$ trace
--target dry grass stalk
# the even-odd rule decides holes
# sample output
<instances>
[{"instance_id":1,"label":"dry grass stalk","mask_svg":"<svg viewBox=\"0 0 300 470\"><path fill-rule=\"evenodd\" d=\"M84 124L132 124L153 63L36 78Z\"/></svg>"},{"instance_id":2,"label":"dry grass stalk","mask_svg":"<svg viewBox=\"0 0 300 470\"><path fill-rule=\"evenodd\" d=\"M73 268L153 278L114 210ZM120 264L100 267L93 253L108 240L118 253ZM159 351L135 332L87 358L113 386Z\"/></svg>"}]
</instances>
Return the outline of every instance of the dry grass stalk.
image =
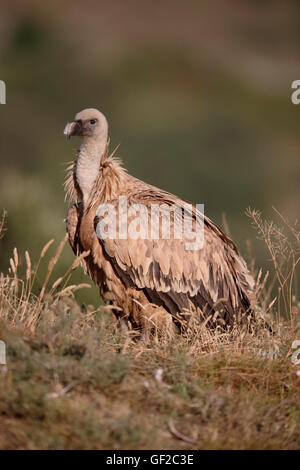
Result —
<instances>
[{"instance_id":1,"label":"dry grass stalk","mask_svg":"<svg viewBox=\"0 0 300 470\"><path fill-rule=\"evenodd\" d=\"M284 224L278 227L273 221L267 221L263 220L260 212L255 210L248 209L247 214L251 219L254 227L258 233L258 237L263 240L271 257L274 269L274 277L270 284L267 293L265 287L266 281L264 281L257 287L261 298L263 293L267 298L270 298L270 294L274 288L277 281L278 285L278 290L277 307L278 305L277 317L281 316L280 311L281 299L284 307L284 315L293 322L294 314L299 309L293 305L293 300L297 298L297 277L296 275L300 260L300 232L296 225L292 226L289 222L277 209L273 208Z\"/></svg>"}]
</instances>

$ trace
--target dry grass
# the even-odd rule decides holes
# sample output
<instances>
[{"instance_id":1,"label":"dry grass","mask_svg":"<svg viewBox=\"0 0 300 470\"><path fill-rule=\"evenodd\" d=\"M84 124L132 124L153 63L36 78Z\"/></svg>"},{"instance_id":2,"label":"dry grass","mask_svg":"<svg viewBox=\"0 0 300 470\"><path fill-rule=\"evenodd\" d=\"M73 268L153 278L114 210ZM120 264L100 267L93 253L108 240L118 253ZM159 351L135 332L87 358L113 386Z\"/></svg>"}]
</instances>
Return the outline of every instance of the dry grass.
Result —
<instances>
[{"instance_id":1,"label":"dry grass","mask_svg":"<svg viewBox=\"0 0 300 470\"><path fill-rule=\"evenodd\" d=\"M264 329L254 335L240 329L225 333L202 328L185 336L155 338L149 345L135 339L133 332L124 333L117 329L109 308L79 307L73 292L88 285L70 285L70 277L79 264L76 260L66 274L55 277L55 273L66 239L59 244L53 256L47 261L50 252L53 248L52 241L45 246L37 263L34 266L27 251L22 259L25 264L24 275L19 275L20 258L17 248L12 253L9 273L0 277L0 338L7 344L7 366L0 366L0 448L19 449L272 449L299 449L300 440L299 369L291 360L292 342L300 338L299 307L294 290L296 269L299 258L299 231L284 220L284 227L292 232L293 244L269 223L263 222L260 214L252 210L251 216L267 246L274 262L274 275L267 276L257 272L257 294L260 299L259 315L273 324L274 336ZM35 286L40 263L48 263L48 271L40 290L36 293ZM281 288L279 302L271 300L276 284ZM283 246L292 247L293 253L286 251ZM277 236L282 244L276 248Z\"/></svg>"},{"instance_id":2,"label":"dry grass","mask_svg":"<svg viewBox=\"0 0 300 470\"><path fill-rule=\"evenodd\" d=\"M295 313L297 314L299 306L295 300L299 298L297 294L297 270L300 260L300 232L296 224L292 225L275 207L274 210L282 222L281 226L276 225L273 221L264 221L259 211L252 210L248 209L247 214L251 219L254 227L258 233L258 237L264 241L272 261L274 269L274 275L267 292L264 290L264 304L270 297L270 293L277 284L277 311L279 319L283 315L288 319L292 320ZM281 305L283 305L283 312L281 312Z\"/></svg>"}]
</instances>

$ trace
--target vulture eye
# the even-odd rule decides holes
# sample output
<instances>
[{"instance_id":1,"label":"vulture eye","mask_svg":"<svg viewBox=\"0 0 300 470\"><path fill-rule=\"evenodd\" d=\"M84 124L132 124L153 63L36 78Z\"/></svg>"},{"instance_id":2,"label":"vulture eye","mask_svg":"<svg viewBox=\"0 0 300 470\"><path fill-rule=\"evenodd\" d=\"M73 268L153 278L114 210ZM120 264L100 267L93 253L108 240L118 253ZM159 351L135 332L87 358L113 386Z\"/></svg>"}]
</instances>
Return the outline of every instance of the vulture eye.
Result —
<instances>
[{"instance_id":1,"label":"vulture eye","mask_svg":"<svg viewBox=\"0 0 300 470\"><path fill-rule=\"evenodd\" d=\"M91 119L90 122L90 124L95 125L97 121L96 119Z\"/></svg>"},{"instance_id":2,"label":"vulture eye","mask_svg":"<svg viewBox=\"0 0 300 470\"><path fill-rule=\"evenodd\" d=\"M80 119L76 121L78 125L79 123L80 127L82 124L82 119L81 121Z\"/></svg>"}]
</instances>

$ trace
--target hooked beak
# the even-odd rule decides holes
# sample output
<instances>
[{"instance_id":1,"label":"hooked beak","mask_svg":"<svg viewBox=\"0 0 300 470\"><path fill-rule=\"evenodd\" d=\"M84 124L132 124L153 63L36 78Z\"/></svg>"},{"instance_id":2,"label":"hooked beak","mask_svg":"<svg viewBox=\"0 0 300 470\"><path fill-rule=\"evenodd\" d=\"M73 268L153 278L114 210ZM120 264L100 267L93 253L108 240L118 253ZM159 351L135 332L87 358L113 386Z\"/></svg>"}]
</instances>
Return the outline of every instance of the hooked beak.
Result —
<instances>
[{"instance_id":1,"label":"hooked beak","mask_svg":"<svg viewBox=\"0 0 300 470\"><path fill-rule=\"evenodd\" d=\"M73 136L80 135L81 127L82 127L80 123L77 121L73 121L69 123L68 123L65 128L64 131L64 135L69 139Z\"/></svg>"}]
</instances>

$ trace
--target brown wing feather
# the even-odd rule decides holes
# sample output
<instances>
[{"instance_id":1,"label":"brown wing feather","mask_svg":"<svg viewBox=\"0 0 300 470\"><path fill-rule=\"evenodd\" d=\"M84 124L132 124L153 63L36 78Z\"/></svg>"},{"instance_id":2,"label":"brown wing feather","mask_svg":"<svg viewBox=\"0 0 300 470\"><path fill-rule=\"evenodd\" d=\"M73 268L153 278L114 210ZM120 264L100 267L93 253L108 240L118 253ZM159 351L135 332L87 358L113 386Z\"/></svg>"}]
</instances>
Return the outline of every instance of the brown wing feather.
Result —
<instances>
[{"instance_id":1,"label":"brown wing feather","mask_svg":"<svg viewBox=\"0 0 300 470\"><path fill-rule=\"evenodd\" d=\"M145 290L150 300L155 303L161 303L173 314L189 308L192 303L195 308L206 309L210 312L223 309L226 320L232 319L237 312L246 311L250 306L249 298L253 285L253 281L244 262L232 241L225 236L209 219L204 218L204 244L202 250L192 251L185 251L185 239L154 240L150 238L134 240L129 238L125 240L108 238L100 240L105 252L110 258L117 273L124 279L134 283L137 288ZM163 202L170 205L175 202L181 206L185 202L162 191L157 198L157 192L147 191L130 194L130 201L134 203L144 203L150 212L150 204L154 202ZM114 204L119 220L119 211L118 201L109 201ZM98 221L96 217L95 227Z\"/></svg>"},{"instance_id":2,"label":"brown wing feather","mask_svg":"<svg viewBox=\"0 0 300 470\"><path fill-rule=\"evenodd\" d=\"M75 255L79 255L79 229L80 221L82 214L82 203L74 204L68 211L66 219L66 228L68 235L70 244Z\"/></svg>"}]
</instances>

